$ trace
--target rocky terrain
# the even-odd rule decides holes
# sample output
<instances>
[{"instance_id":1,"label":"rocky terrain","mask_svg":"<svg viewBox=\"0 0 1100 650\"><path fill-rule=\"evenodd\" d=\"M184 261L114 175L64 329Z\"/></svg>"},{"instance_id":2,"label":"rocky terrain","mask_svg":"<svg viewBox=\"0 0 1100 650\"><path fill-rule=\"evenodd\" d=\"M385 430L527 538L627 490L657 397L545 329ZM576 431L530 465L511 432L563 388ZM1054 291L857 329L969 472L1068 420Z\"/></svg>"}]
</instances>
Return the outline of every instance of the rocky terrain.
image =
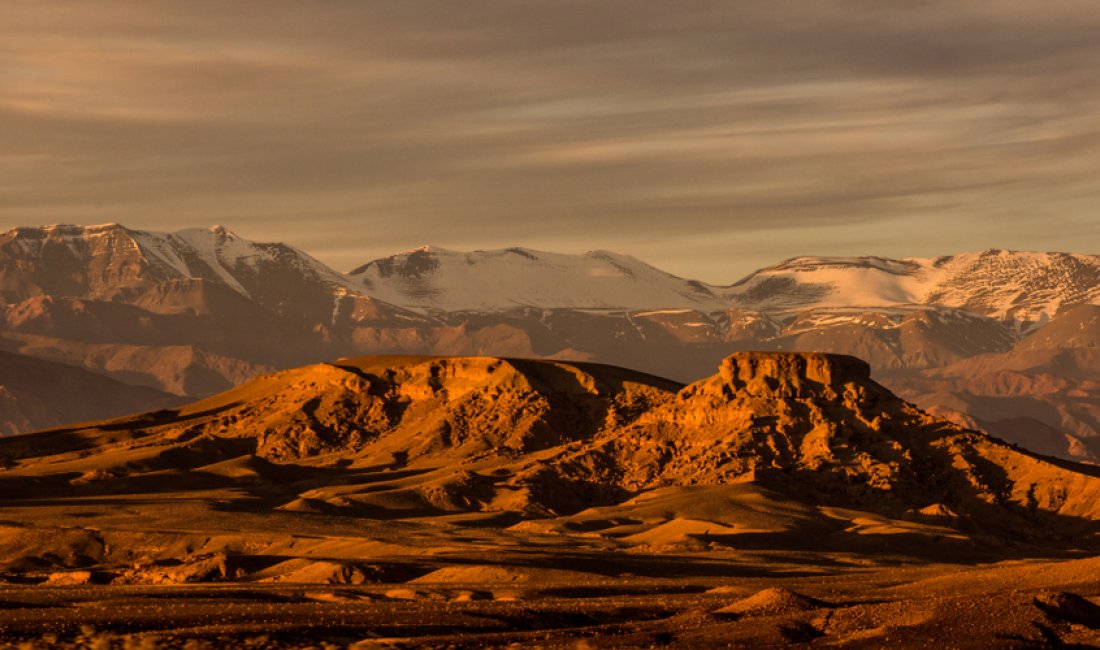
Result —
<instances>
[{"instance_id":1,"label":"rocky terrain","mask_svg":"<svg viewBox=\"0 0 1100 650\"><path fill-rule=\"evenodd\" d=\"M1100 402L1089 375L1097 368L1090 352L1100 338L1098 260L1090 255L988 251L930 259L800 257L763 269L731 285L713 285L676 277L629 256L603 251L568 256L518 248L466 253L428 247L371 261L344 275L288 245L253 243L222 227L155 234L112 225L17 228L0 236L0 350L82 368L117 381L191 399L212 395L274 369L366 354L457 354L585 360L613 364L685 381L707 374L724 357L737 350L819 351L854 355L872 363L878 380L928 410L1044 453L1092 463L1100 462ZM25 416L3 419L4 430L28 430L57 424L28 406ZM96 401L115 414L131 404L105 405L105 392Z\"/></svg>"},{"instance_id":2,"label":"rocky terrain","mask_svg":"<svg viewBox=\"0 0 1100 650\"><path fill-rule=\"evenodd\" d=\"M30 644L111 647L142 643L173 647L231 640L254 647L504 647L514 643L552 647L705 647L719 641L753 645L801 642L854 646L1090 644L1100 642L1100 576L1093 558L1100 542L1100 470L1045 457L926 414L870 379L870 366L852 357L825 354L737 353L723 360L714 375L687 385L601 364L488 357L352 357L268 374L201 401L136 416L1 438L0 621L6 639Z\"/></svg>"}]
</instances>

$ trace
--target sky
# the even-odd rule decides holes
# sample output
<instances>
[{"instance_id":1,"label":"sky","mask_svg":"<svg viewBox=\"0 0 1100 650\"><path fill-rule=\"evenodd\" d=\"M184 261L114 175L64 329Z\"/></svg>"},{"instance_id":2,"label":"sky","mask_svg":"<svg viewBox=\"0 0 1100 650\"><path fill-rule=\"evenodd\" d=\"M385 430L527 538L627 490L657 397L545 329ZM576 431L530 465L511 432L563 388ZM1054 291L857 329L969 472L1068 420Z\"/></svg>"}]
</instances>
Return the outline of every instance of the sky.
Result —
<instances>
[{"instance_id":1,"label":"sky","mask_svg":"<svg viewBox=\"0 0 1100 650\"><path fill-rule=\"evenodd\" d=\"M519 246L563 252L607 249L630 254L682 276L727 284L762 266L796 255L930 256L990 248L1100 252L1100 15L1094 0L913 0L903 3L862 0L612 0L343 0L206 2L4 0L0 5L0 226L114 222L155 231L221 224L252 240L290 242L340 270L423 244L466 250Z\"/></svg>"}]
</instances>

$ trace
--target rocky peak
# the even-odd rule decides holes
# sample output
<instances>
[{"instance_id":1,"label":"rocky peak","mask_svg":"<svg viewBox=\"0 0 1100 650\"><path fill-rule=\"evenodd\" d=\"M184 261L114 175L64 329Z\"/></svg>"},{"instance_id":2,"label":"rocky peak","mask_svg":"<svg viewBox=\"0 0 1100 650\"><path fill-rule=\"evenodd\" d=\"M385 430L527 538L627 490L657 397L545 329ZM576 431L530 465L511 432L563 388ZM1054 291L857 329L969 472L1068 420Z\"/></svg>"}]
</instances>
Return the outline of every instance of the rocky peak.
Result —
<instances>
[{"instance_id":1,"label":"rocky peak","mask_svg":"<svg viewBox=\"0 0 1100 650\"><path fill-rule=\"evenodd\" d=\"M384 461L393 453L410 462L419 458L469 458L477 454L529 452L592 437L603 429L629 419L655 401L672 397L679 384L617 368L594 364L483 357L379 356L340 359L336 362L289 370L256 380L192 406L195 411L220 414L202 427L212 435L257 439L256 454L270 460L307 458L328 453L364 453Z\"/></svg>"},{"instance_id":2,"label":"rocky peak","mask_svg":"<svg viewBox=\"0 0 1100 650\"><path fill-rule=\"evenodd\" d=\"M834 399L852 391L852 387L878 386L870 381L870 366L862 360L847 355L816 353L755 352L738 352L724 359L720 366L718 375L709 380L710 384L718 383L725 391L761 397L792 398L815 398Z\"/></svg>"},{"instance_id":3,"label":"rocky peak","mask_svg":"<svg viewBox=\"0 0 1100 650\"><path fill-rule=\"evenodd\" d=\"M538 383L531 370L524 372L519 366L502 359L483 357L405 357L393 356L342 360L336 363L337 367L354 372L370 380L382 394L413 401L430 399L438 396L453 400L472 392L485 391L499 395L506 391L530 392L536 390L533 385Z\"/></svg>"}]
</instances>

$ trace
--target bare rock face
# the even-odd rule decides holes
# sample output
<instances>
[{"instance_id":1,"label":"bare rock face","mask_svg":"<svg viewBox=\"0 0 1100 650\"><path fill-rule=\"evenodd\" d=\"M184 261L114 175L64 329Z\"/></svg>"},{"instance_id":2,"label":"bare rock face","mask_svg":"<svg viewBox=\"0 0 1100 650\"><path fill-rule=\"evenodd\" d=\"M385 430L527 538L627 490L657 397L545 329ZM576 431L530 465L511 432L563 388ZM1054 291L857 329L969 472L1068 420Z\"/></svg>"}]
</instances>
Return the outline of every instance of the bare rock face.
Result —
<instances>
[{"instance_id":1,"label":"bare rock face","mask_svg":"<svg viewBox=\"0 0 1100 650\"><path fill-rule=\"evenodd\" d=\"M762 352L743 352L724 359L717 374L686 387L674 399L649 410L628 427L629 437L642 443L622 447L616 439L607 441L608 454L630 453L633 459L620 458L612 464L630 486L657 483L711 484L728 481L761 480L770 475L795 471L838 473L858 484L888 491L898 479L909 435L902 430L924 426L926 417L869 379L870 368L861 360L841 355ZM902 426L892 425L891 418L909 418Z\"/></svg>"},{"instance_id":2,"label":"bare rock face","mask_svg":"<svg viewBox=\"0 0 1100 650\"><path fill-rule=\"evenodd\" d=\"M570 468L583 467L602 481L636 491L656 486L705 485L752 481L797 497L847 507L870 508L899 517L935 504L995 527L1027 526L1027 518L1043 513L1100 518L1100 479L1027 454L1003 442L926 414L870 380L868 366L857 359L836 355L781 353L738 353L724 360L718 374L682 389L673 400L663 401L614 433L594 440L588 452L569 458Z\"/></svg>"},{"instance_id":3,"label":"bare rock face","mask_svg":"<svg viewBox=\"0 0 1100 650\"><path fill-rule=\"evenodd\" d=\"M806 399L811 398L836 399L843 396L846 392L855 393L870 383L870 365L856 358L844 355L811 353L743 352L727 357L720 366L717 378L721 385L733 393L743 393L754 396ZM713 386L717 382L708 382L706 386Z\"/></svg>"},{"instance_id":4,"label":"bare rock face","mask_svg":"<svg viewBox=\"0 0 1100 650\"><path fill-rule=\"evenodd\" d=\"M47 579L47 584L51 586L74 586L91 584L93 580L93 572L84 570L82 571L77 571L55 572L50 574Z\"/></svg>"},{"instance_id":5,"label":"bare rock face","mask_svg":"<svg viewBox=\"0 0 1100 650\"><path fill-rule=\"evenodd\" d=\"M582 439L639 413L655 400L668 399L681 385L650 376L605 366L477 357L366 357L278 372L194 405L186 411L213 414L191 427L192 433L256 440L256 455L272 461L287 461L335 453L395 457L406 463L424 456L468 457L489 452L505 456L548 449Z\"/></svg>"}]
</instances>

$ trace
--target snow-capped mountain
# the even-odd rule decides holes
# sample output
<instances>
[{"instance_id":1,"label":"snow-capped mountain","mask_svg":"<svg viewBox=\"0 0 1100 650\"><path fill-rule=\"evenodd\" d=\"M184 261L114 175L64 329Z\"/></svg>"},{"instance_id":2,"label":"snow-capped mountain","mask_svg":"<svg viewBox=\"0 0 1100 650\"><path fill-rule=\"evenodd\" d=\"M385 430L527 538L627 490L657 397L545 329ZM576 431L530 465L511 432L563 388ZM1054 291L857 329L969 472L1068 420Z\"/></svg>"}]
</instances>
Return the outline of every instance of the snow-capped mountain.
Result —
<instances>
[{"instance_id":1,"label":"snow-capped mountain","mask_svg":"<svg viewBox=\"0 0 1100 650\"><path fill-rule=\"evenodd\" d=\"M19 228L0 234L0 292L15 323L28 328L48 312L51 323L111 312L117 321L120 303L156 314L212 313L258 323L266 320L257 310L310 327L354 329L369 325L383 328L368 335L380 345L398 330L405 341L425 341L409 329L464 322L458 314L477 314L479 329L498 315L524 319L523 312L577 311L629 315L613 336L651 338L662 332L683 343L785 340L819 332L837 339L842 328L887 332L917 314L936 313L954 329L987 332L975 338L986 347L1004 348L1006 335L982 319L1001 321L1017 332L1031 331L1070 305L1100 303L1100 258L1091 255L989 251L926 259L800 257L760 270L733 285L719 286L677 277L629 256L603 251L572 255L520 248L463 252L427 247L375 260L344 275L287 244L250 242L221 226L159 234L110 224L98 226L54 226ZM540 327L579 328L577 319L539 316ZM105 302L101 307L77 306L72 300ZM908 365L903 349L889 365ZM965 353L993 351L967 343ZM884 341L883 351L902 344Z\"/></svg>"},{"instance_id":2,"label":"snow-capped mountain","mask_svg":"<svg viewBox=\"0 0 1100 650\"><path fill-rule=\"evenodd\" d=\"M221 285L266 308L281 314L307 314L319 310L332 312L336 297L358 293L346 277L297 249L282 243L254 243L220 226L161 233L129 229L116 223L93 226L58 225L32 228L16 228L0 235L0 289L7 304L42 295L130 302L152 288L169 281L196 280Z\"/></svg>"},{"instance_id":3,"label":"snow-capped mountain","mask_svg":"<svg viewBox=\"0 0 1100 650\"><path fill-rule=\"evenodd\" d=\"M169 233L150 232L108 224L95 226L62 225L18 228L0 234L0 349L83 367L124 381L179 394L198 395L224 389L259 372L345 353L339 338L357 336L385 344L387 336L371 334L371 328L390 328L422 324L423 318L368 298L344 275L285 243L253 243L220 226Z\"/></svg>"},{"instance_id":4,"label":"snow-capped mountain","mask_svg":"<svg viewBox=\"0 0 1100 650\"><path fill-rule=\"evenodd\" d=\"M728 309L746 309L790 319L803 311L926 310L931 307L947 307L1018 324L1024 329L1049 319L1064 306L1100 303L1100 258L1094 255L990 250L935 258L831 257L799 257L759 270L730 286L712 285L675 276L629 256L602 251L571 255L520 248L467 252L426 247L371 261L349 273L359 290L377 299L412 310L453 312L460 311L500 312L519 308L617 310L689 309L711 314Z\"/></svg>"},{"instance_id":5,"label":"snow-capped mountain","mask_svg":"<svg viewBox=\"0 0 1100 650\"><path fill-rule=\"evenodd\" d=\"M930 271L928 260L899 260L877 257L798 257L757 271L723 291L722 296L729 300L757 310L784 311L831 308L904 307L921 304L929 286L938 279L938 275Z\"/></svg>"},{"instance_id":6,"label":"snow-capped mountain","mask_svg":"<svg viewBox=\"0 0 1100 650\"><path fill-rule=\"evenodd\" d=\"M131 302L135 295L171 280L199 280L223 286L271 311L314 317L348 309L339 303L348 297L423 312L502 312L519 308L630 311L685 309L711 314L730 309L746 309L788 320L805 311L924 310L928 307L949 307L984 316L1026 324L1045 322L1065 306L1100 303L1100 256L991 250L935 258L799 257L758 271L730 286L711 285L673 275L626 255L601 250L575 255L519 248L466 252L426 247L375 260L344 275L288 244L251 242L220 226L160 234L108 224L96 226L61 225L14 229L0 235L0 292L7 304L40 295Z\"/></svg>"},{"instance_id":7,"label":"snow-capped mountain","mask_svg":"<svg viewBox=\"0 0 1100 650\"><path fill-rule=\"evenodd\" d=\"M935 258L892 259L877 257L800 257L755 272L726 291L714 290L727 298L758 310L783 311L841 308L910 308L915 305L959 308L972 313L1024 324L1044 322L1065 306L1100 303L1100 257L1094 255L988 250Z\"/></svg>"},{"instance_id":8,"label":"snow-capped mountain","mask_svg":"<svg viewBox=\"0 0 1100 650\"><path fill-rule=\"evenodd\" d=\"M367 294L384 301L420 311L501 311L523 307L561 309L633 310L659 308L681 308L716 311L726 307L725 302L704 284L671 275L630 256L604 251L593 251L578 255L551 253L522 248L461 252L431 247L425 247L369 262L349 274Z\"/></svg>"}]
</instances>

